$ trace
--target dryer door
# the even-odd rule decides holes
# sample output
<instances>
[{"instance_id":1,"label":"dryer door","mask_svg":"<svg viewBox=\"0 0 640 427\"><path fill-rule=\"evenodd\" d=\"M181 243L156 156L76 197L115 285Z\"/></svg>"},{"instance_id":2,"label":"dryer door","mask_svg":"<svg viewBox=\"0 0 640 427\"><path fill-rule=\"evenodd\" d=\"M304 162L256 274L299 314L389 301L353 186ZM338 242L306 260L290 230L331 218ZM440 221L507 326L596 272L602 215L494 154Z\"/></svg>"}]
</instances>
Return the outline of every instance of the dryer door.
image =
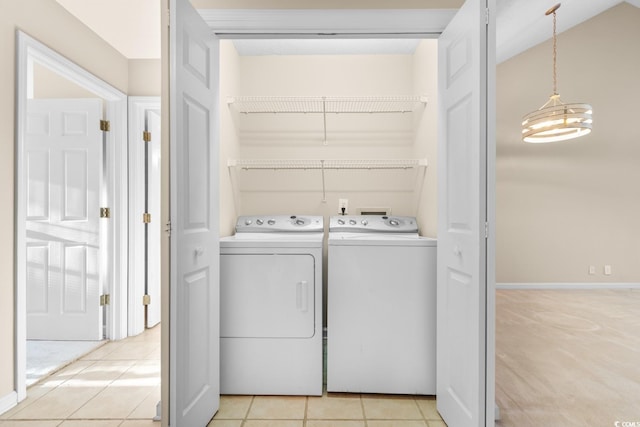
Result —
<instances>
[{"instance_id":1,"label":"dryer door","mask_svg":"<svg viewBox=\"0 0 640 427\"><path fill-rule=\"evenodd\" d=\"M309 254L222 254L221 259L221 338L311 338L314 334L314 296L315 258Z\"/></svg>"}]
</instances>

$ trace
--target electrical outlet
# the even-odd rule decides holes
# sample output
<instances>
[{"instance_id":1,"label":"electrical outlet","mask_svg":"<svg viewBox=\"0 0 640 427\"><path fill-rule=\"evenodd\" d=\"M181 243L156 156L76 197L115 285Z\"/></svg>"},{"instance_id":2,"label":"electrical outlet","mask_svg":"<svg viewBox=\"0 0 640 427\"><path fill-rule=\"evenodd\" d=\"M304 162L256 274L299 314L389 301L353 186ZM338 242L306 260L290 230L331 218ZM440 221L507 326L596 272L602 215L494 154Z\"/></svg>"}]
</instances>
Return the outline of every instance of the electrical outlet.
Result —
<instances>
[{"instance_id":1,"label":"electrical outlet","mask_svg":"<svg viewBox=\"0 0 640 427\"><path fill-rule=\"evenodd\" d=\"M604 274L607 275L611 275L612 273L612 269L611 265L604 265Z\"/></svg>"},{"instance_id":2,"label":"electrical outlet","mask_svg":"<svg viewBox=\"0 0 640 427\"><path fill-rule=\"evenodd\" d=\"M595 275L596 273L596 269L594 265L590 265L588 271L589 275Z\"/></svg>"},{"instance_id":3,"label":"electrical outlet","mask_svg":"<svg viewBox=\"0 0 640 427\"><path fill-rule=\"evenodd\" d=\"M348 212L348 199L341 199L343 198L339 199L339 213L342 214L347 214Z\"/></svg>"}]
</instances>

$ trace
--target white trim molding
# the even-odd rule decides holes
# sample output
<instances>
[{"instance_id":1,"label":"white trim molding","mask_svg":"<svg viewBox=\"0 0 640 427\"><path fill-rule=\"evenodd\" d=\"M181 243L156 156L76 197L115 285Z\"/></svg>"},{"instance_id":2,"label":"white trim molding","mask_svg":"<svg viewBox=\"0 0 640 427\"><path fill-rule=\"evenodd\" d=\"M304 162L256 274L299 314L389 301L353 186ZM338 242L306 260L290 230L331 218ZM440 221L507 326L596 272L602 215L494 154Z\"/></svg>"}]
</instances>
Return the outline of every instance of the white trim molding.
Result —
<instances>
[{"instance_id":1,"label":"white trim molding","mask_svg":"<svg viewBox=\"0 0 640 427\"><path fill-rule=\"evenodd\" d=\"M340 9L201 9L198 12L215 34L221 37L238 37L259 34L280 35L284 37L294 35L311 37L316 36L324 37L333 35L348 36L368 36L373 35L377 38L382 38L386 35L396 37L438 37L456 13L457 9L380 9L362 10Z\"/></svg>"},{"instance_id":2,"label":"white trim molding","mask_svg":"<svg viewBox=\"0 0 640 427\"><path fill-rule=\"evenodd\" d=\"M8 411L17 405L18 401L18 396L16 391L13 391L4 396L0 397L0 415Z\"/></svg>"},{"instance_id":3,"label":"white trim molding","mask_svg":"<svg viewBox=\"0 0 640 427\"><path fill-rule=\"evenodd\" d=\"M133 336L143 332L145 327L144 320L144 307L142 303L144 292L144 265L139 262L139 255L144 249L144 225L142 221L142 214L145 210L144 200L145 196L144 185L145 178L144 173L144 143L141 138L145 129L145 115L148 110L160 110L160 97L146 97L136 96L129 98L129 115L128 119L129 127L129 217L129 280L128 299L129 303L128 324L128 335Z\"/></svg>"},{"instance_id":4,"label":"white trim molding","mask_svg":"<svg viewBox=\"0 0 640 427\"><path fill-rule=\"evenodd\" d=\"M576 290L605 289L640 289L640 283L628 282L616 283L598 282L594 283L570 282L547 283L547 282L538 283L521 282L517 283L496 283L496 290L503 290Z\"/></svg>"}]
</instances>

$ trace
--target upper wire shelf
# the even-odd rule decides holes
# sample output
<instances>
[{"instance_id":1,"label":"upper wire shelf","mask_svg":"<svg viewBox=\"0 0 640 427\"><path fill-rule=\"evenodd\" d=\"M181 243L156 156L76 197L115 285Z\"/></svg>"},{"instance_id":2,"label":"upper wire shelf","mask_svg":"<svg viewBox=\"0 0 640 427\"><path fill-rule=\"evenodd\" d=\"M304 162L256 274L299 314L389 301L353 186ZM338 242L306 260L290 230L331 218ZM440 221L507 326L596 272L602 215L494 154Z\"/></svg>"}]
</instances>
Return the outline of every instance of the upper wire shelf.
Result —
<instances>
[{"instance_id":1,"label":"upper wire shelf","mask_svg":"<svg viewBox=\"0 0 640 427\"><path fill-rule=\"evenodd\" d=\"M305 159L238 159L228 161L228 167L237 167L245 170L258 169L285 170L309 170L320 169L353 170L362 169L366 170L399 169L410 169L422 166L427 167L427 159L369 159L367 160L355 159L346 160L342 159L329 159L325 160Z\"/></svg>"},{"instance_id":2,"label":"upper wire shelf","mask_svg":"<svg viewBox=\"0 0 640 427\"><path fill-rule=\"evenodd\" d=\"M243 96L228 98L227 103L234 106L240 113L332 113L404 113L413 111L427 103L427 96L396 96L374 97L301 97L269 96Z\"/></svg>"}]
</instances>

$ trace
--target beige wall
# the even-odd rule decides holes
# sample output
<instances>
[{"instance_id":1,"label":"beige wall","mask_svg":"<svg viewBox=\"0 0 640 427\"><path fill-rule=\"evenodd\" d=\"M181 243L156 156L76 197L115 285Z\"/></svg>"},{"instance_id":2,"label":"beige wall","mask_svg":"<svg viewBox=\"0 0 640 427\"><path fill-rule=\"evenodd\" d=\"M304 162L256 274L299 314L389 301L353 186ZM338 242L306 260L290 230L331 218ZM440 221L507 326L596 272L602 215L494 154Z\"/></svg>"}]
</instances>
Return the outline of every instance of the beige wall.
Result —
<instances>
[{"instance_id":1,"label":"beige wall","mask_svg":"<svg viewBox=\"0 0 640 427\"><path fill-rule=\"evenodd\" d=\"M640 282L640 130L637 126L640 94L640 51L637 46L640 35L640 9L624 3L558 36L558 81L560 94L565 102L590 102L594 110L593 132L586 137L562 143L536 145L521 143L519 125L523 114L538 108L546 101L552 90L551 67L551 41L541 44L499 65L497 73L497 282ZM612 276L602 275L605 263L612 266ZM595 265L597 274L588 275L589 265Z\"/></svg>"},{"instance_id":2,"label":"beige wall","mask_svg":"<svg viewBox=\"0 0 640 427\"><path fill-rule=\"evenodd\" d=\"M130 59L128 62L128 87L127 94L130 96L160 96L161 90L161 66L160 59Z\"/></svg>"}]
</instances>

